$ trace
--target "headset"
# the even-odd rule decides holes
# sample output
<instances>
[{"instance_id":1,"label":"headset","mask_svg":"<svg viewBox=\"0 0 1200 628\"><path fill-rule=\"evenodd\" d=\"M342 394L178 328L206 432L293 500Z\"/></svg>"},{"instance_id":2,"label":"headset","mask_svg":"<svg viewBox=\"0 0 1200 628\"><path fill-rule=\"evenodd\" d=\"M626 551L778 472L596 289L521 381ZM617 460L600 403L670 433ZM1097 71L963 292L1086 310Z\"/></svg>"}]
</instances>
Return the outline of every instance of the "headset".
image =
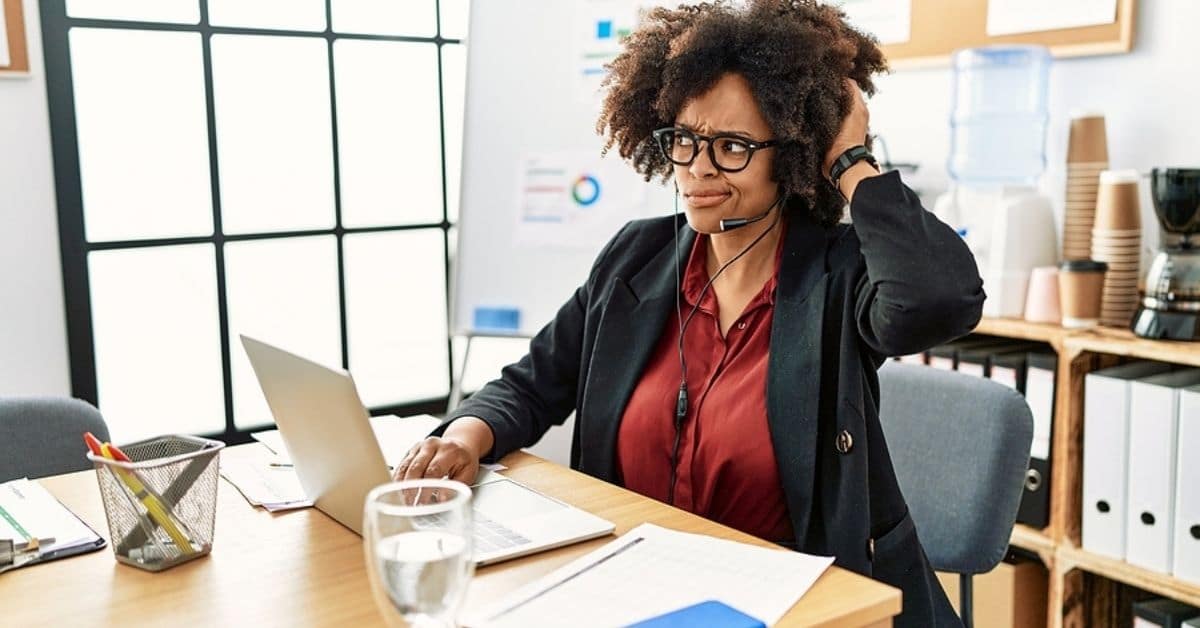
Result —
<instances>
[{"instance_id":1,"label":"headset","mask_svg":"<svg viewBox=\"0 0 1200 628\"><path fill-rule=\"evenodd\" d=\"M705 295L723 271L747 253L778 225L781 213L777 212L770 226L761 233L740 252L720 267L703 287L695 303L686 317L683 317L680 296L682 286L680 272L679 233L679 190L676 182L674 203L675 251L675 265L676 283L675 300L677 319L679 326L677 350L681 371L681 380L674 408L674 437L673 441L667 503L673 505L675 484L677 480L678 459L682 428L687 419L689 403L687 384L687 370L683 347L684 334L691 319L696 314ZM771 205L762 213L748 218L723 218L718 222L723 233L763 220L785 201L786 197L782 192Z\"/></svg>"}]
</instances>

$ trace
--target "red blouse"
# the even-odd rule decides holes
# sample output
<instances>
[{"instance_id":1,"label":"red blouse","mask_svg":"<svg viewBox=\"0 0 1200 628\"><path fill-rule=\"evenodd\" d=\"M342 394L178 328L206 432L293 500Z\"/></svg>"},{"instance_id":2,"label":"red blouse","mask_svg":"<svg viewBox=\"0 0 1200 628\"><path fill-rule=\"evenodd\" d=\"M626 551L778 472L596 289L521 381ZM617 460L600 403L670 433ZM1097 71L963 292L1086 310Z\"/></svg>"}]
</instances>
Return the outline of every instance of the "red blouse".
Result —
<instances>
[{"instance_id":1,"label":"red blouse","mask_svg":"<svg viewBox=\"0 0 1200 628\"><path fill-rule=\"evenodd\" d=\"M720 334L716 294L710 287L685 331L684 350L688 374L689 412L681 431L676 485L673 505L772 542L794 540L767 422L766 391L770 334L782 240L776 252L776 271L728 330L726 337ZM619 430L616 450L618 474L627 488L660 501L667 501L674 432L674 409L681 378L678 350L678 317L673 313L625 409ZM707 235L696 237L682 280L682 313L685 318L698 301L706 281Z\"/></svg>"}]
</instances>

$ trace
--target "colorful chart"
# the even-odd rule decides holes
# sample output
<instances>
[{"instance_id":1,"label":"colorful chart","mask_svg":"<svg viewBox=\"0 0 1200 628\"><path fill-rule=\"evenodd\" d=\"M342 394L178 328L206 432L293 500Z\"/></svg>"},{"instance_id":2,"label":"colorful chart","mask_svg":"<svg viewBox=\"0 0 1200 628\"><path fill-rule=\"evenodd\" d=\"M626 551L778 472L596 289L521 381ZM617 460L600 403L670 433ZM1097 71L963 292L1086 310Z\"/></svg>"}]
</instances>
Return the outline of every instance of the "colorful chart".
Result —
<instances>
[{"instance_id":1,"label":"colorful chart","mask_svg":"<svg viewBox=\"0 0 1200 628\"><path fill-rule=\"evenodd\" d=\"M573 182L571 191L573 200L579 205L585 207L593 204L600 198L601 192L601 187L599 181L593 176L589 174L583 174Z\"/></svg>"}]
</instances>

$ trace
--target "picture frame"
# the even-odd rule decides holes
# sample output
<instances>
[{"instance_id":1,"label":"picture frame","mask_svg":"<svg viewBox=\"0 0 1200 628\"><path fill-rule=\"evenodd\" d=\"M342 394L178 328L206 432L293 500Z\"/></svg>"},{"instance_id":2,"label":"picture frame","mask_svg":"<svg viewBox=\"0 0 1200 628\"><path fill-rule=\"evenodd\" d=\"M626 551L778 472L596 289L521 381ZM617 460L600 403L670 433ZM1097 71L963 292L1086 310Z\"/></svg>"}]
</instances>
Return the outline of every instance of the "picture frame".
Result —
<instances>
[{"instance_id":1,"label":"picture frame","mask_svg":"<svg viewBox=\"0 0 1200 628\"><path fill-rule=\"evenodd\" d=\"M25 29L25 19L23 5L23 0L0 0L0 78L11 77L28 77L30 73L29 51Z\"/></svg>"}]
</instances>

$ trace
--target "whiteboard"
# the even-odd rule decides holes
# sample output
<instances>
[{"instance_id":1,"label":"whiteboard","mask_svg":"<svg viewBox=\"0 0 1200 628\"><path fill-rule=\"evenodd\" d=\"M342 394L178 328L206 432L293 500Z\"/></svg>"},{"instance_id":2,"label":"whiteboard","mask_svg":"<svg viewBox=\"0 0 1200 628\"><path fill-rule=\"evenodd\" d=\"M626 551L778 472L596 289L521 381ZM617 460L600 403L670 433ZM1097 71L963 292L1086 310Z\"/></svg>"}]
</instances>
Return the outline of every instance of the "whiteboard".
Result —
<instances>
[{"instance_id":1,"label":"whiteboard","mask_svg":"<svg viewBox=\"0 0 1200 628\"><path fill-rule=\"evenodd\" d=\"M462 156L461 199L451 297L451 328L454 335L499 335L532 336L549 321L586 277L599 250L629 219L671 214L673 190L659 182L647 183L614 153L600 160L603 140L595 131L600 102L593 89L600 77L596 70L605 57L619 49L615 36L635 22L638 8L649 3L628 0L472 0L467 48L467 81Z\"/></svg>"}]
</instances>

